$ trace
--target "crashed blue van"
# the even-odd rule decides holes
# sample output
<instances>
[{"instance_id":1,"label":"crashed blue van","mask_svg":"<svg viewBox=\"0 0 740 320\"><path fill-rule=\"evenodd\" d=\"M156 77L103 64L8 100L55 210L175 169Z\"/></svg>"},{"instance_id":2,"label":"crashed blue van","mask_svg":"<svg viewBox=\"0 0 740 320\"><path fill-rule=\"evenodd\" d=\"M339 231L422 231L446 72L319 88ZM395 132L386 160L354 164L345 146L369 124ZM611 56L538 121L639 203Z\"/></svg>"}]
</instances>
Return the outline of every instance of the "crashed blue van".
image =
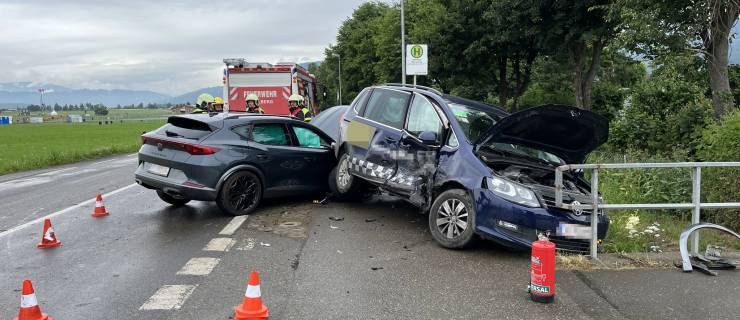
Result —
<instances>
[{"instance_id":1,"label":"crashed blue van","mask_svg":"<svg viewBox=\"0 0 740 320\"><path fill-rule=\"evenodd\" d=\"M367 87L357 96L341 120L339 138L336 145L338 163L332 174L331 187L338 196L347 197L362 193L370 185L399 196L429 213L429 228L434 239L445 248L462 248L471 244L477 235L513 248L526 249L540 236L546 236L563 251L588 252L591 210L566 210L555 207L554 170L558 165L582 163L588 154L606 141L608 136L608 120L594 113L564 105L546 105L510 114L499 108L479 102L443 94L431 88L392 84ZM590 186L581 173L564 173L564 203L591 204ZM605 212L598 212L598 238L603 239L608 229L609 220Z\"/></svg>"}]
</instances>

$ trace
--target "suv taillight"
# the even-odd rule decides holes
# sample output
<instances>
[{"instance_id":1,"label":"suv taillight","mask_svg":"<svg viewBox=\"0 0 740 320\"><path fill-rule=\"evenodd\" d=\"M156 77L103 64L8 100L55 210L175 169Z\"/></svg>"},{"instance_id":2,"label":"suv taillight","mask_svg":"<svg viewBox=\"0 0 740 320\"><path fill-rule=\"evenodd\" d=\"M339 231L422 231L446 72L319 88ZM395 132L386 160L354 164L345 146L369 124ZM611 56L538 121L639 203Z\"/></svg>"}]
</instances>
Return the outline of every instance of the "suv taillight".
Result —
<instances>
[{"instance_id":1,"label":"suv taillight","mask_svg":"<svg viewBox=\"0 0 740 320\"><path fill-rule=\"evenodd\" d=\"M192 155L206 155L213 154L219 151L219 149L217 148L210 147L206 146L202 146L187 144L182 144L183 147L185 151Z\"/></svg>"}]
</instances>

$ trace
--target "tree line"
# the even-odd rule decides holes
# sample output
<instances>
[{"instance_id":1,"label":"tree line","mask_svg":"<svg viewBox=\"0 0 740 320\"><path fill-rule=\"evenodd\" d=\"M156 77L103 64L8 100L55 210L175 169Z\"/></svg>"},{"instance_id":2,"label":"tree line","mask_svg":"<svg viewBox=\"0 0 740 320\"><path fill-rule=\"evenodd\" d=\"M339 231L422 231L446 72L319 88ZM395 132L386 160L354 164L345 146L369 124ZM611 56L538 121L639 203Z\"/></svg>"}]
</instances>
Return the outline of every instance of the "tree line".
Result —
<instances>
[{"instance_id":1,"label":"tree line","mask_svg":"<svg viewBox=\"0 0 740 320\"><path fill-rule=\"evenodd\" d=\"M645 67L653 69L672 62L673 58L691 56L700 61L696 65L713 107L712 115L716 120L734 109L735 104L728 59L730 33L740 11L740 0L579 0L409 0L405 2L407 43L429 43L430 64L428 77L421 77L420 83L438 88L446 92L500 105L516 112L547 96L583 109L608 108L603 103L624 88L630 88L649 75ZM364 86L385 82L400 82L400 9L398 3L369 2L358 7L339 29L336 44L326 47L323 65L315 70L321 83L325 88L327 104L333 104L336 96L338 55L342 57L343 91L346 100L352 99Z\"/></svg>"},{"instance_id":2,"label":"tree line","mask_svg":"<svg viewBox=\"0 0 740 320\"><path fill-rule=\"evenodd\" d=\"M108 109L109 107L102 104L83 103L77 104L65 104L61 105L56 103L53 105L39 105L33 104L26 107L27 110L33 112L48 112L55 111L59 112L66 111L93 111L103 109ZM170 108L174 105L170 103L161 104L157 103L138 103L140 104L121 105L119 104L114 107L117 109L155 109Z\"/></svg>"}]
</instances>

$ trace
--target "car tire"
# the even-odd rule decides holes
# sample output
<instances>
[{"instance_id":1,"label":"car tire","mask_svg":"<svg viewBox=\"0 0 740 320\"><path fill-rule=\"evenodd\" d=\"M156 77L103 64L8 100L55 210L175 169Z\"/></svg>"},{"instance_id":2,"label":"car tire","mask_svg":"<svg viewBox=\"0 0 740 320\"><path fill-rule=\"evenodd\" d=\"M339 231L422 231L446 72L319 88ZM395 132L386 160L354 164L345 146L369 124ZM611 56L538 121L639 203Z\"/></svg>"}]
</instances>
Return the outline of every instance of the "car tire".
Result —
<instances>
[{"instance_id":1,"label":"car tire","mask_svg":"<svg viewBox=\"0 0 740 320\"><path fill-rule=\"evenodd\" d=\"M367 183L363 180L353 175L349 172L350 160L350 156L344 152L341 156L335 168L330 172L329 179L329 188L333 195L338 198L348 200L357 200L363 197L367 189Z\"/></svg>"},{"instance_id":2,"label":"car tire","mask_svg":"<svg viewBox=\"0 0 740 320\"><path fill-rule=\"evenodd\" d=\"M262 199L262 183L258 176L249 171L237 171L229 176L222 185L217 198L216 203L221 210L233 216L245 215L254 211L259 205Z\"/></svg>"},{"instance_id":3,"label":"car tire","mask_svg":"<svg viewBox=\"0 0 740 320\"><path fill-rule=\"evenodd\" d=\"M157 190L156 192L160 199L174 206L183 206L188 203L190 199L181 198L177 198L166 193L160 190Z\"/></svg>"},{"instance_id":4,"label":"car tire","mask_svg":"<svg viewBox=\"0 0 740 320\"><path fill-rule=\"evenodd\" d=\"M459 189L452 189L444 192L439 195L434 202L430 210L429 217L429 225L430 231L433 237L441 246L451 249L462 249L472 244L476 238L475 235L475 213L473 204L469 195L466 191Z\"/></svg>"}]
</instances>

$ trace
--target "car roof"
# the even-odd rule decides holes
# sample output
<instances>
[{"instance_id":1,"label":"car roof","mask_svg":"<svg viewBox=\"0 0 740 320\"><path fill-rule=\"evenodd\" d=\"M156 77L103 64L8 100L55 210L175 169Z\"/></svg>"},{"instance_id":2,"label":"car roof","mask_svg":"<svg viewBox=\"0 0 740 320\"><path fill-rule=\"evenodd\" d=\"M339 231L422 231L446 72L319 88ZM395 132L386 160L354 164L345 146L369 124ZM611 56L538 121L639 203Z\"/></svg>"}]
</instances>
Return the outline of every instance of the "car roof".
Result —
<instances>
[{"instance_id":1,"label":"car roof","mask_svg":"<svg viewBox=\"0 0 740 320\"><path fill-rule=\"evenodd\" d=\"M384 84L382 85L373 86L376 88L380 88L413 92L423 94L435 94L445 101L448 102L464 105L474 109L486 112L492 112L501 117L505 117L509 115L504 109L498 106L488 104L478 101L442 93L435 89L423 86L419 86L398 84Z\"/></svg>"}]
</instances>

